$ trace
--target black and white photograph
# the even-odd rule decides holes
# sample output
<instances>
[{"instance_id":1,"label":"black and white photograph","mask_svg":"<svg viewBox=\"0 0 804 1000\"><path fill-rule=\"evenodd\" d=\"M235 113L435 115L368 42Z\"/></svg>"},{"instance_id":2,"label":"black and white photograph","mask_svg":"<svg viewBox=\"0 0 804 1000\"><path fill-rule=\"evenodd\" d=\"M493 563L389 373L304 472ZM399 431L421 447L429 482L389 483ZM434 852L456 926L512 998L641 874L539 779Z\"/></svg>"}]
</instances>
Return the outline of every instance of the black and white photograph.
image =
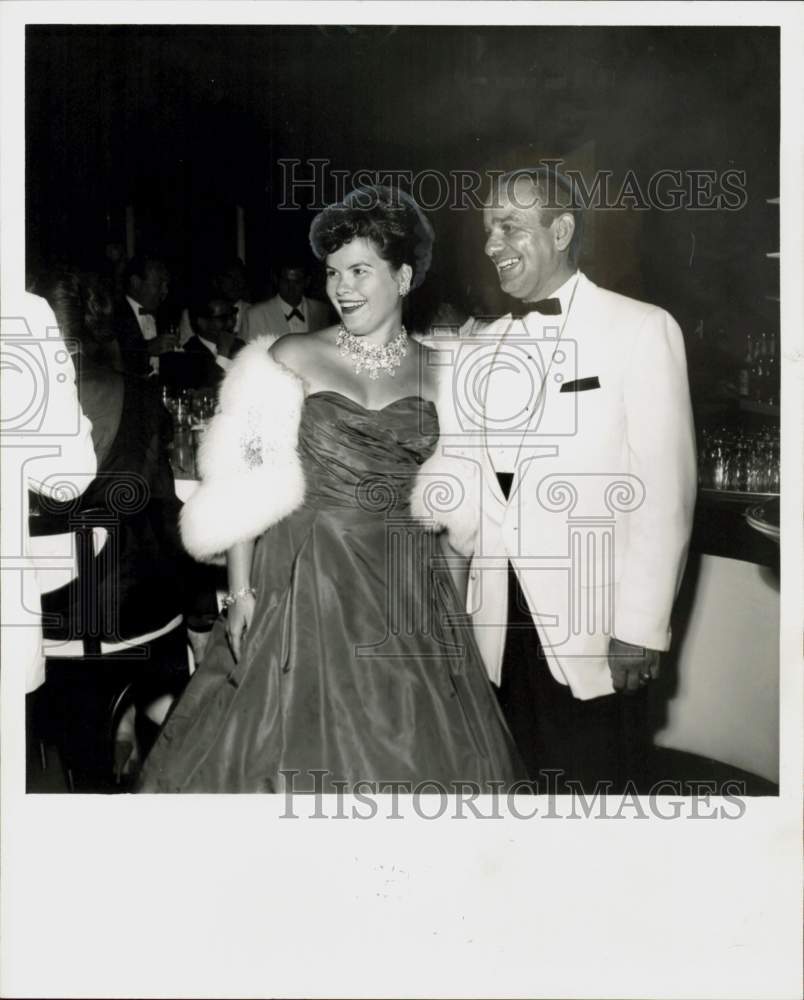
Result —
<instances>
[{"instance_id":1,"label":"black and white photograph","mask_svg":"<svg viewBox=\"0 0 804 1000\"><path fill-rule=\"evenodd\" d=\"M801 993L802 509L802 79L803 5L440 3L398 9L388 4L8 4L3 5L2 200L2 965L0 995L19 997L518 997L795 998Z\"/></svg>"}]
</instances>

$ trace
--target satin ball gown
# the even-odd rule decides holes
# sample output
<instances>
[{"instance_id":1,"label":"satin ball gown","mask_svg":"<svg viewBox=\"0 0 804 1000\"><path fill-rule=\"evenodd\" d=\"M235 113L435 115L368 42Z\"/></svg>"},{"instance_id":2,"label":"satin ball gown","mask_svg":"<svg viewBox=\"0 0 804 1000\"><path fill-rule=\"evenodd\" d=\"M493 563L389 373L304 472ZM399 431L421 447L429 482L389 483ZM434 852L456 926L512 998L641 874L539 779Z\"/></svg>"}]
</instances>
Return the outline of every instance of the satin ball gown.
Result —
<instances>
[{"instance_id":1,"label":"satin ball gown","mask_svg":"<svg viewBox=\"0 0 804 1000\"><path fill-rule=\"evenodd\" d=\"M257 592L253 618L236 663L226 638L224 615L216 623L203 661L168 718L142 772L141 792L269 792L372 788L384 782L437 782L449 792L456 782L471 782L482 791L494 791L525 777L449 573L437 560L438 538L409 514L409 497L416 471L436 447L439 431L436 407L418 396L404 397L379 410L369 409L334 391L309 394L303 405L297 445L306 484L303 505L267 530L256 542L251 580Z\"/></svg>"}]
</instances>

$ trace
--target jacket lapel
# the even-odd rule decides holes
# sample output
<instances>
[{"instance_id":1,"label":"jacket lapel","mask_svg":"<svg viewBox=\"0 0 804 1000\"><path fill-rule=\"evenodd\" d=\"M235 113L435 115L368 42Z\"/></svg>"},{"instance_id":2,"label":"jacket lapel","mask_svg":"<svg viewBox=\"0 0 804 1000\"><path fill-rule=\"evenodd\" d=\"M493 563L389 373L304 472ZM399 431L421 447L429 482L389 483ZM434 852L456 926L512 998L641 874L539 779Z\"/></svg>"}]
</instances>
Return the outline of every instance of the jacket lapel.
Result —
<instances>
[{"instance_id":1,"label":"jacket lapel","mask_svg":"<svg viewBox=\"0 0 804 1000\"><path fill-rule=\"evenodd\" d=\"M542 369L532 416L522 428L516 443L517 452L514 464L514 475L508 497L504 495L499 485L491 456L488 432L489 423L487 413L489 378L483 408L483 426L484 460L492 494L505 509L515 500L525 476L519 474L523 459L527 459L531 450L537 458L539 454L554 453L555 445L527 447L526 442L527 436L543 420L545 408L549 405L549 397L545 394L553 366L554 353L563 339L571 335L568 331L577 326L578 300L583 300L587 281L583 274L579 273L576 285L571 296L567 314L559 327L560 333L555 339L544 338L542 349ZM492 366L492 372L496 369L499 352L519 328L516 319L508 315L501 322L506 324L496 345ZM537 463L525 461L525 471ZM550 451L545 453L545 446Z\"/></svg>"},{"instance_id":2,"label":"jacket lapel","mask_svg":"<svg viewBox=\"0 0 804 1000\"><path fill-rule=\"evenodd\" d=\"M509 504L499 484L490 451L488 410L489 392L493 374L496 369L500 350L504 345L511 330L513 321L508 317L500 321L508 323L504 332L495 345L490 378L486 380L486 389L484 398L482 402L482 430L483 452L483 481L488 484L490 493L499 506L496 510L501 511Z\"/></svg>"}]
</instances>

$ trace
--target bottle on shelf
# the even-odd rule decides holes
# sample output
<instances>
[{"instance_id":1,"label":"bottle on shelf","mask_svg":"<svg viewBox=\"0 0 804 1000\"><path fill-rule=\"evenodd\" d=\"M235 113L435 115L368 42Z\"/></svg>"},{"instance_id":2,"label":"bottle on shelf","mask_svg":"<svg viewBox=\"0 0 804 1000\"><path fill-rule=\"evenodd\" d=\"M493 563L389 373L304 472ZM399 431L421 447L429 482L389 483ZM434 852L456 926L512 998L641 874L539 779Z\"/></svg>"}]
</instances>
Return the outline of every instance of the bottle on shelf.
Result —
<instances>
[{"instance_id":1,"label":"bottle on shelf","mask_svg":"<svg viewBox=\"0 0 804 1000\"><path fill-rule=\"evenodd\" d=\"M767 333L763 332L761 335L760 344L761 357L763 362L763 378L761 392L761 398L763 402L768 402L770 393L770 356L769 339Z\"/></svg>"},{"instance_id":2,"label":"bottle on shelf","mask_svg":"<svg viewBox=\"0 0 804 1000\"><path fill-rule=\"evenodd\" d=\"M765 386L765 359L763 351L766 351L766 343L761 339L767 336L763 333L760 339L755 343L753 362L750 373L750 398L756 402L762 402L764 396Z\"/></svg>"},{"instance_id":3,"label":"bottle on shelf","mask_svg":"<svg viewBox=\"0 0 804 1000\"><path fill-rule=\"evenodd\" d=\"M766 399L769 404L774 405L778 405L779 399L779 370L775 335L771 335L769 340L767 364L767 386Z\"/></svg>"},{"instance_id":4,"label":"bottle on shelf","mask_svg":"<svg viewBox=\"0 0 804 1000\"><path fill-rule=\"evenodd\" d=\"M746 399L750 397L751 379L751 373L753 362L753 341L751 333L747 334L747 348L746 353L738 373L738 392L740 397Z\"/></svg>"}]
</instances>

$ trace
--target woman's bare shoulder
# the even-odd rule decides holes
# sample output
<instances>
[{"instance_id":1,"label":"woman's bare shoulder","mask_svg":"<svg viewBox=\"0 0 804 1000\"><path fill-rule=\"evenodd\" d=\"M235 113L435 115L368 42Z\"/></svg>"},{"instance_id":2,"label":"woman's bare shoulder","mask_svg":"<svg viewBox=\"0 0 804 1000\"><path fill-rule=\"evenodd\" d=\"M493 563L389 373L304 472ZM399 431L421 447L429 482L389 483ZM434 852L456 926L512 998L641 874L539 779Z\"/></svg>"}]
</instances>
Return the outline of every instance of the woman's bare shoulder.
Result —
<instances>
[{"instance_id":1,"label":"woman's bare shoulder","mask_svg":"<svg viewBox=\"0 0 804 1000\"><path fill-rule=\"evenodd\" d=\"M303 377L307 370L315 369L317 360L321 357L322 353L329 349L332 341L330 328L312 333L287 334L276 341L271 347L269 352L274 360L284 365Z\"/></svg>"},{"instance_id":2,"label":"woman's bare shoulder","mask_svg":"<svg viewBox=\"0 0 804 1000\"><path fill-rule=\"evenodd\" d=\"M275 341L270 348L269 352L273 359L289 367L293 367L292 362L297 358L303 356L305 349L305 342L308 335L304 334L287 334Z\"/></svg>"}]
</instances>

